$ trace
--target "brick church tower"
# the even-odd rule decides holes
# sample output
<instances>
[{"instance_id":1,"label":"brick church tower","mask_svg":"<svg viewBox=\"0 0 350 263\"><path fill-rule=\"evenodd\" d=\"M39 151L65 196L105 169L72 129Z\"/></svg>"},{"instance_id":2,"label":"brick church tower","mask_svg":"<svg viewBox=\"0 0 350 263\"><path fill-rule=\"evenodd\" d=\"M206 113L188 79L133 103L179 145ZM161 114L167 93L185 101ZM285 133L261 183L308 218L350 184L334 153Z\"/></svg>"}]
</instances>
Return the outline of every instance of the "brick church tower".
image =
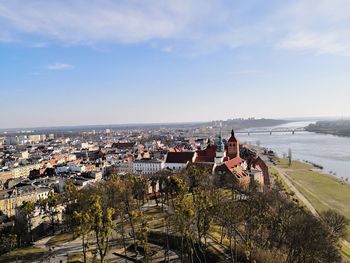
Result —
<instances>
[{"instance_id":1,"label":"brick church tower","mask_svg":"<svg viewBox=\"0 0 350 263\"><path fill-rule=\"evenodd\" d=\"M236 138L234 132L234 130L231 131L231 136L229 140L228 139L227 150L227 154L230 159L232 159L240 156L239 149L239 142Z\"/></svg>"}]
</instances>

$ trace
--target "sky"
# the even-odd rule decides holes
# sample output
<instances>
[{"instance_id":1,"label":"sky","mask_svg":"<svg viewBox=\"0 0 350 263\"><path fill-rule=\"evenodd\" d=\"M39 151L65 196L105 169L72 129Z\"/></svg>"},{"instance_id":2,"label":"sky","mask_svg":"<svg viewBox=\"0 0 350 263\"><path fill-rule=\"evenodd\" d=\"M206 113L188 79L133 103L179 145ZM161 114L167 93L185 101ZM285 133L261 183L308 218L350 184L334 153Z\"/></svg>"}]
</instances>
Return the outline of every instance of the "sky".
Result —
<instances>
[{"instance_id":1,"label":"sky","mask_svg":"<svg viewBox=\"0 0 350 263\"><path fill-rule=\"evenodd\" d=\"M202 121L246 117L282 118L320 116L350 116L350 0L175 0L0 0L0 128L59 126L94 124L111 124Z\"/></svg>"}]
</instances>

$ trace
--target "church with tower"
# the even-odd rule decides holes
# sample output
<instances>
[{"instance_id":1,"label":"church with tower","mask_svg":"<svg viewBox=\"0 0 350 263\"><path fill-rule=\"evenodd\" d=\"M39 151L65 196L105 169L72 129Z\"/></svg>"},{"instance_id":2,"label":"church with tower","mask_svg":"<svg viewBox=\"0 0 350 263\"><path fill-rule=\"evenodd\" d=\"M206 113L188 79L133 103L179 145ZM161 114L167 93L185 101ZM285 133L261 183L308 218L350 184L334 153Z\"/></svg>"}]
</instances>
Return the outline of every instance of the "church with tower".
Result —
<instances>
[{"instance_id":1,"label":"church with tower","mask_svg":"<svg viewBox=\"0 0 350 263\"><path fill-rule=\"evenodd\" d=\"M257 182L261 190L266 186L270 184L270 178L268 168L264 161L253 151L247 146L241 145L235 134L233 129L231 132L231 137L227 140L223 140L221 128L220 131L215 142L208 141L208 143L205 149L194 151L174 151L167 154L165 163L165 167L173 171L188 167L186 165L204 167L211 171L213 178L217 177L236 178L243 189L249 187L252 181Z\"/></svg>"},{"instance_id":2,"label":"church with tower","mask_svg":"<svg viewBox=\"0 0 350 263\"><path fill-rule=\"evenodd\" d=\"M226 161L237 158L240 158L240 148L239 143L234 134L234 133L233 129L231 132L231 136L225 145L222 138L222 133L220 129L220 133L218 139L216 150L215 164L220 165L221 165Z\"/></svg>"},{"instance_id":3,"label":"church with tower","mask_svg":"<svg viewBox=\"0 0 350 263\"><path fill-rule=\"evenodd\" d=\"M241 145L235 135L234 130L232 130L230 138L226 141L223 140L221 129L215 144L209 142L207 148L203 150L197 150L194 164L204 164L212 166L212 172L213 176L232 175L236 177L243 188L247 188L252 180L256 181L261 187L270 184L268 167L266 165L264 161L253 152ZM241 155L241 150L245 153L243 158Z\"/></svg>"}]
</instances>

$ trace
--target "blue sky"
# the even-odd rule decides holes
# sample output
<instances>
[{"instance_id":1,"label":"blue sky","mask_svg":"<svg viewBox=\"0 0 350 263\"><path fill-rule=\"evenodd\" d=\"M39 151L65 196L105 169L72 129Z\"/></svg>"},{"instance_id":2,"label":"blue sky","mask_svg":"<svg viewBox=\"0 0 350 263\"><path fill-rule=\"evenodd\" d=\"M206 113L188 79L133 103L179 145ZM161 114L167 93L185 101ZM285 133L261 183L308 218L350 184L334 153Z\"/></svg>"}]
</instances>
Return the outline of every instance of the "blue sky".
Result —
<instances>
[{"instance_id":1,"label":"blue sky","mask_svg":"<svg viewBox=\"0 0 350 263\"><path fill-rule=\"evenodd\" d=\"M350 116L350 6L347 0L268 0L223 1L183 0L131 0L127 1L97 0L86 1L80 0L0 0L0 128L93 124L197 121L251 116L273 118L316 116Z\"/></svg>"}]
</instances>

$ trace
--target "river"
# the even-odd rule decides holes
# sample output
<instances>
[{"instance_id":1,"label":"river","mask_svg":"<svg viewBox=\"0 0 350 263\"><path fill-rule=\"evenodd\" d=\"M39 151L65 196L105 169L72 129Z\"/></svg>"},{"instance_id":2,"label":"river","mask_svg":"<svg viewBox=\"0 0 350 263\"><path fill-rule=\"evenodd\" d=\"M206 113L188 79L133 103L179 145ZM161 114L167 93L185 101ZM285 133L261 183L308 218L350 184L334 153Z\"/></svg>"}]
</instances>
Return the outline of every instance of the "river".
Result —
<instances>
[{"instance_id":1,"label":"river","mask_svg":"<svg viewBox=\"0 0 350 263\"><path fill-rule=\"evenodd\" d=\"M344 137L320 134L309 132L296 132L294 135L290 133L272 133L272 136L268 133L264 134L236 134L237 138L243 143L257 144L263 147L269 148L276 152L280 156L287 155L289 147L292 151L292 158L299 160L306 160L322 166L324 167L323 172L330 173L338 177L350 180L350 137ZM287 128L303 127L315 122L292 122L287 124L271 127L274 128L282 127Z\"/></svg>"}]
</instances>

